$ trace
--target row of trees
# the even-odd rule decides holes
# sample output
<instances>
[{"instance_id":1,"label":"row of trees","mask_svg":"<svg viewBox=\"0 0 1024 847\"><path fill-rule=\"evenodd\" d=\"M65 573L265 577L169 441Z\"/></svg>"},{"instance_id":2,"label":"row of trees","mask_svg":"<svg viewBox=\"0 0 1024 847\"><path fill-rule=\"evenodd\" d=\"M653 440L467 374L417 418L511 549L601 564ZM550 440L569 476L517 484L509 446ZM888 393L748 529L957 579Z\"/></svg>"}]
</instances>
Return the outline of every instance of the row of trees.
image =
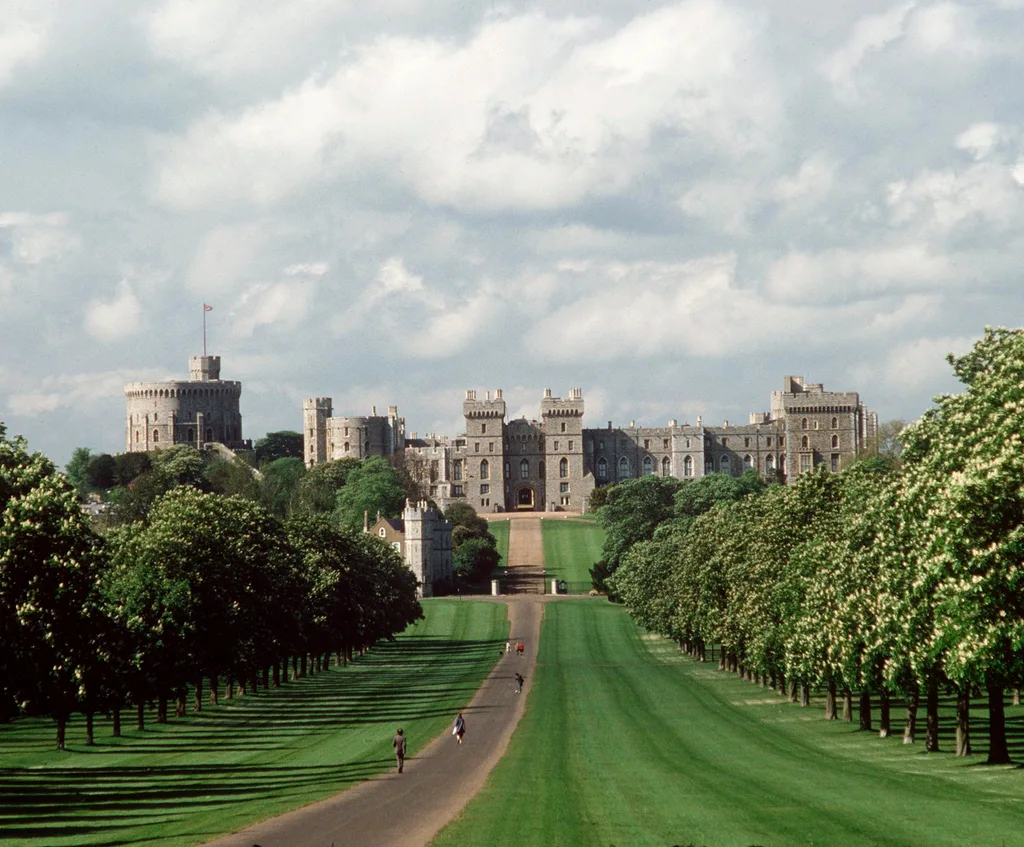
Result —
<instances>
[{"instance_id":1,"label":"row of trees","mask_svg":"<svg viewBox=\"0 0 1024 847\"><path fill-rule=\"evenodd\" d=\"M56 719L58 747L64 747L65 723L75 709L84 711L90 740L94 713L112 712L115 734L120 732L120 712L127 704L136 704L140 724L146 702L158 702L158 720L166 720L170 701L183 714L189 687L195 691L195 708L201 708L205 684L214 703L222 684L255 687L281 684L291 659L293 675L322 667L333 653L343 658L395 634L421 616L414 577L395 551L373 537L343 530L329 514L311 510L282 522L256 500L204 491L189 482L203 478L203 464L181 447L152 458L155 495L129 521L125 515L101 537L82 514L74 486L41 454L29 454L22 439L9 440L0 423L0 644L0 721L22 714L50 714Z\"/></svg>"},{"instance_id":2,"label":"row of trees","mask_svg":"<svg viewBox=\"0 0 1024 847\"><path fill-rule=\"evenodd\" d=\"M938 750L938 701L942 689L957 696L957 753L970 754L969 701L983 688L989 707L989 763L1008 763L1003 694L1024 680L1024 452L1020 427L1024 418L1024 330L988 330L967 356L948 358L966 391L936 398L936 406L901 434L902 454L898 464L878 458L857 463L837 474L816 470L789 487L710 477L677 484L647 477L611 493L601 515L610 534L601 576L641 625L678 640L687 651L703 659L708 642L722 645L721 664L807 702L809 687L825 689L827 717L836 718L839 697L846 717L851 715L853 692L859 692L861 728L871 729L872 697L880 704L881 735L890 734L889 698L899 696L909 704L903 740L914 740L919 701L926 705L926 749ZM661 516L643 526L626 507L644 501L660 505Z\"/></svg>"}]
</instances>

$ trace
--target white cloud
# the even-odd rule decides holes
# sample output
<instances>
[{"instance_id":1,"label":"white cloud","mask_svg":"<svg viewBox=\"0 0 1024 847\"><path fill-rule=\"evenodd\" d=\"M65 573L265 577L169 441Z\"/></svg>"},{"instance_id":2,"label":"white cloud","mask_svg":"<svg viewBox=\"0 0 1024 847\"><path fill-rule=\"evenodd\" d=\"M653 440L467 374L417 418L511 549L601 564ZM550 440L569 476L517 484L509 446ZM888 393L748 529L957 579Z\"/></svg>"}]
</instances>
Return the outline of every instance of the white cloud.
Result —
<instances>
[{"instance_id":1,"label":"white cloud","mask_svg":"<svg viewBox=\"0 0 1024 847\"><path fill-rule=\"evenodd\" d=\"M920 392L929 390L929 386L941 385L948 381L952 369L945 359L947 354L962 355L970 350L975 340L970 337L924 337L893 345L887 352L882 361L865 366L855 371L855 377L866 385L878 380L891 390Z\"/></svg>"},{"instance_id":2,"label":"white cloud","mask_svg":"<svg viewBox=\"0 0 1024 847\"><path fill-rule=\"evenodd\" d=\"M0 11L0 88L14 80L19 67L32 62L42 56L46 47L55 9L53 4L33 2L33 0L5 0Z\"/></svg>"},{"instance_id":3,"label":"white cloud","mask_svg":"<svg viewBox=\"0 0 1024 847\"><path fill-rule=\"evenodd\" d=\"M289 274L286 269L287 280L255 284L249 287L229 309L230 330L235 338L251 337L259 327L268 327L278 331L293 331L309 316L311 307L318 293L317 281L322 274L299 273L293 272Z\"/></svg>"},{"instance_id":4,"label":"white cloud","mask_svg":"<svg viewBox=\"0 0 1024 847\"><path fill-rule=\"evenodd\" d=\"M856 93L856 77L859 66L871 54L882 50L904 35L906 19L916 4L912 2L899 4L881 13L865 15L856 23L848 40L823 63L822 72L837 87L837 93L848 95Z\"/></svg>"},{"instance_id":5,"label":"white cloud","mask_svg":"<svg viewBox=\"0 0 1024 847\"><path fill-rule=\"evenodd\" d=\"M104 371L93 373L66 374L50 375L37 380L31 389L23 390L19 387L13 387L7 403L7 411L11 414L30 417L69 408L80 410L106 407L109 400L120 398L123 412L124 385L131 381L166 378L153 372L143 376L138 372L132 373L130 377L123 371ZM123 417L119 417L116 425L122 425ZM24 386L29 380L22 380Z\"/></svg>"},{"instance_id":6,"label":"white cloud","mask_svg":"<svg viewBox=\"0 0 1024 847\"><path fill-rule=\"evenodd\" d=\"M8 230L11 234L11 260L16 264L24 266L38 265L59 258L65 254L81 247L82 241L78 233L71 229L67 215L63 213L38 214L19 212L0 213L0 230Z\"/></svg>"},{"instance_id":7,"label":"white cloud","mask_svg":"<svg viewBox=\"0 0 1024 847\"><path fill-rule=\"evenodd\" d=\"M716 0L690 0L639 16L611 35L601 36L596 20L552 19L537 13L487 20L465 44L385 36L346 55L337 71L316 74L283 95L233 114L211 112L182 135L154 143L156 196L171 207L185 209L228 201L273 205L305 186L360 170L406 186L427 203L470 209L558 209L589 196L617 194L642 172L652 136L663 130L686 136L692 153L741 156L764 149L779 118L780 102L770 75L761 72L756 46L757 21Z\"/></svg>"},{"instance_id":8,"label":"white cloud","mask_svg":"<svg viewBox=\"0 0 1024 847\"><path fill-rule=\"evenodd\" d=\"M976 161L984 160L997 148L1011 142L1017 137L1017 133L1011 128L992 122L980 122L970 126L956 138L955 146L959 149L968 151Z\"/></svg>"},{"instance_id":9,"label":"white cloud","mask_svg":"<svg viewBox=\"0 0 1024 847\"><path fill-rule=\"evenodd\" d=\"M107 302L97 299L90 300L85 309L84 327L88 334L99 341L111 342L139 333L142 328L142 305L128 283L122 281L117 296L112 300Z\"/></svg>"}]
</instances>

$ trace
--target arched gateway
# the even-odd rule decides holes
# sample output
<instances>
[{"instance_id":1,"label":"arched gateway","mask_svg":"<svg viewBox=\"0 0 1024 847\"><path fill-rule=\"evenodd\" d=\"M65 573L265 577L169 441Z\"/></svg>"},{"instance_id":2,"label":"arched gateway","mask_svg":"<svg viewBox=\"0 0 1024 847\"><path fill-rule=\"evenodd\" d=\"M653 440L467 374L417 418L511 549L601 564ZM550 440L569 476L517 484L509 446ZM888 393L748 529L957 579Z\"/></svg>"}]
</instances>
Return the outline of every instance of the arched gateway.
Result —
<instances>
[{"instance_id":1,"label":"arched gateway","mask_svg":"<svg viewBox=\"0 0 1024 847\"><path fill-rule=\"evenodd\" d=\"M535 494L532 486L524 485L517 489L516 498L516 508L520 511L527 511L535 509Z\"/></svg>"}]
</instances>

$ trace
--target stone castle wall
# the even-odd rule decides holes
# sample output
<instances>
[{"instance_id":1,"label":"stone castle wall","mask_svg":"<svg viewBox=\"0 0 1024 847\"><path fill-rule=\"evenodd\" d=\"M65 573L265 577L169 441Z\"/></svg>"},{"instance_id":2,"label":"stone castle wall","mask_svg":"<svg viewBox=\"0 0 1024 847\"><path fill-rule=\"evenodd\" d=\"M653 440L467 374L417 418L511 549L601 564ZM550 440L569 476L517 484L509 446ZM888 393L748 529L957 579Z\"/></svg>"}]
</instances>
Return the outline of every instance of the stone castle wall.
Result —
<instances>
[{"instance_id":1,"label":"stone castle wall","mask_svg":"<svg viewBox=\"0 0 1024 847\"><path fill-rule=\"evenodd\" d=\"M356 458L402 452L401 460L424 492L443 509L450 501L465 500L479 512L530 510L584 511L594 487L651 474L691 480L715 471L735 475L754 469L763 477L787 482L823 463L835 471L873 435L877 424L875 415L867 411L856 392L828 392L819 384L805 384L802 377L786 376L782 391L771 392L771 412L752 412L746 425L706 426L699 416L693 425L672 420L664 427L630 427L583 428L584 401L581 388L572 388L564 399L545 390L538 420L505 420L507 408L500 389L479 398L476 391L467 391L463 407L465 434L455 438L397 438L405 424L392 406L388 418L329 418L330 401L319 397L305 401L306 431L307 464L315 464L321 454L333 459L356 454L349 440L349 451L337 451L339 425L366 432L379 428ZM319 446L325 439L330 442L325 450Z\"/></svg>"}]
</instances>

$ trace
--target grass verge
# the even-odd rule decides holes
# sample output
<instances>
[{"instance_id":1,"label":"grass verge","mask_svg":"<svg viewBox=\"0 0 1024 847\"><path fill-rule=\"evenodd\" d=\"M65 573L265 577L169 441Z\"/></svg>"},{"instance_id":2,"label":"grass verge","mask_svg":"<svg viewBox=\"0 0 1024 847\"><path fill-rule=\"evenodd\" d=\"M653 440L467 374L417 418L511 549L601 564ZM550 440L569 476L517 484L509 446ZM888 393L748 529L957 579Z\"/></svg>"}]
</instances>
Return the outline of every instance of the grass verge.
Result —
<instances>
[{"instance_id":1,"label":"grass verge","mask_svg":"<svg viewBox=\"0 0 1024 847\"><path fill-rule=\"evenodd\" d=\"M1024 826L1024 771L1010 767L984 767L982 754L965 760L949 754L932 754L853 729L850 724L823 721L820 711L790 705L769 691L680 656L672 642L641 633L621 608L601 600L552 603L546 607L539 661L527 710L507 753L476 800L435 841L433 847L595 845L667 847L678 844L842 847L857 845L944 847L1019 843ZM1020 744L1024 712L1015 707L1007 713Z\"/></svg>"},{"instance_id":2,"label":"grass verge","mask_svg":"<svg viewBox=\"0 0 1024 847\"><path fill-rule=\"evenodd\" d=\"M447 600L425 600L425 617L391 643L381 644L347 668L333 669L270 691L235 699L159 726L151 713L143 733L125 725L122 738L112 738L107 720L97 721L95 747L84 747L84 720L76 717L69 728L68 752L53 751L53 725L47 720L25 719L0 727L0 845L7 847L113 847L117 845L189 846L339 792L393 766L391 739L397 726L406 729L410 757L446 728L452 713L467 703L493 666L509 631L505 605Z\"/></svg>"},{"instance_id":3,"label":"grass verge","mask_svg":"<svg viewBox=\"0 0 1024 847\"><path fill-rule=\"evenodd\" d=\"M541 521L546 573L549 581L552 577L566 581L569 587L569 593L580 594L588 593L592 586L589 570L601 558L604 533L602 527L595 522L567 519L547 518Z\"/></svg>"}]
</instances>

